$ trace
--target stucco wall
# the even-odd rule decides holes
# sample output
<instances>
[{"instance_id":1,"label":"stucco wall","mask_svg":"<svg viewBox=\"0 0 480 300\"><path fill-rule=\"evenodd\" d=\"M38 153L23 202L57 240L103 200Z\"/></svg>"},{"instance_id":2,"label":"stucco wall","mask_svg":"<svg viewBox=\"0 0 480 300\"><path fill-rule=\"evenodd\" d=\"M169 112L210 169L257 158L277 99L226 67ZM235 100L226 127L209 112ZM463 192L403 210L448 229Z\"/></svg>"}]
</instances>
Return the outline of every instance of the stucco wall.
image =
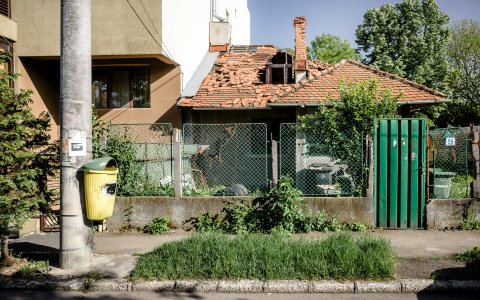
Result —
<instances>
[{"instance_id":1,"label":"stucco wall","mask_svg":"<svg viewBox=\"0 0 480 300\"><path fill-rule=\"evenodd\" d=\"M205 212L217 213L221 211L226 200L237 200L244 199L251 202L252 197L117 197L114 210L113 216L107 220L107 228L112 231L117 231L128 226L141 229L151 220L157 217L164 216L168 216L175 226L181 226L184 222ZM370 226L373 225L373 200L369 198L317 198L309 197L304 200L313 211L323 211L336 216L339 221L344 221L359 222Z\"/></svg>"},{"instance_id":2,"label":"stucco wall","mask_svg":"<svg viewBox=\"0 0 480 300\"><path fill-rule=\"evenodd\" d=\"M461 226L463 222L465 212L471 204L474 210L475 219L480 221L480 201L473 199L433 199L426 205L427 221L427 228L441 230L446 229L457 228Z\"/></svg>"},{"instance_id":3,"label":"stucco wall","mask_svg":"<svg viewBox=\"0 0 480 300\"><path fill-rule=\"evenodd\" d=\"M156 59L137 59L133 60L123 59L114 59L110 60L94 60L92 65L115 65L130 64L135 62L150 65L151 97L151 108L129 108L101 109L97 110L98 115L104 120L114 123L145 123L164 122L171 123L175 127L180 126L181 120L181 113L175 105L180 93L180 71L174 65L168 64ZM59 138L60 110L60 89L59 85L60 81L60 65L58 59L45 59L27 58L16 59L17 72L21 74L17 85L23 89L30 89L33 91L32 98L33 102L32 106L33 112L37 115L45 111L49 113L52 117L52 124L51 138L54 140Z\"/></svg>"},{"instance_id":4,"label":"stucco wall","mask_svg":"<svg viewBox=\"0 0 480 300\"><path fill-rule=\"evenodd\" d=\"M97 0L92 0L92 55L117 55L140 54L162 54L161 44L162 20L162 0L143 0L145 10L139 1ZM16 55L21 56L60 56L60 15L61 9L59 0L16 0L11 2L12 8L12 19L18 23L18 41L16 45Z\"/></svg>"},{"instance_id":5,"label":"stucco wall","mask_svg":"<svg viewBox=\"0 0 480 300\"><path fill-rule=\"evenodd\" d=\"M14 21L2 15L0 15L0 36L2 36L10 40L15 41L17 40L17 23Z\"/></svg>"}]
</instances>

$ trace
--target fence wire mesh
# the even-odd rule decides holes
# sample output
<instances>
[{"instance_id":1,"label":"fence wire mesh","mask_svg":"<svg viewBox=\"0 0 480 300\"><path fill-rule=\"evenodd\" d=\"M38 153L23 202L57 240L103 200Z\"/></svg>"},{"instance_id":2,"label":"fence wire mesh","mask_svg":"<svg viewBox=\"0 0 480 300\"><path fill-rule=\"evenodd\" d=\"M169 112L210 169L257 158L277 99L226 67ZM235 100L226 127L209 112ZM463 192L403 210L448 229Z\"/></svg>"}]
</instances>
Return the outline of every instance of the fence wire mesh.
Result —
<instances>
[{"instance_id":1,"label":"fence wire mesh","mask_svg":"<svg viewBox=\"0 0 480 300\"><path fill-rule=\"evenodd\" d=\"M470 198L470 184L473 178L469 173L469 166L468 157L470 148L466 129L459 127L448 127L431 130L429 132L430 143L429 156L429 176L430 188L430 198Z\"/></svg>"},{"instance_id":2,"label":"fence wire mesh","mask_svg":"<svg viewBox=\"0 0 480 300\"><path fill-rule=\"evenodd\" d=\"M285 123L280 125L279 174L293 177L298 188L306 195L341 196L362 196L365 191L364 186L366 171L364 164L364 138L362 134L357 134L347 129L342 132L342 137L333 142L321 136L299 130L297 125L292 123Z\"/></svg>"},{"instance_id":3,"label":"fence wire mesh","mask_svg":"<svg viewBox=\"0 0 480 300\"><path fill-rule=\"evenodd\" d=\"M173 195L173 188L172 184L173 172L172 141L172 128L171 124L163 123L155 123L151 124L113 124L109 126L108 135L105 145L105 153L116 159L119 168L118 183L118 194L122 196L156 196Z\"/></svg>"},{"instance_id":4,"label":"fence wire mesh","mask_svg":"<svg viewBox=\"0 0 480 300\"><path fill-rule=\"evenodd\" d=\"M266 189L268 184L267 149L267 129L266 124L256 123L228 124L188 124L183 125L183 175L182 182L185 195L240 195Z\"/></svg>"}]
</instances>

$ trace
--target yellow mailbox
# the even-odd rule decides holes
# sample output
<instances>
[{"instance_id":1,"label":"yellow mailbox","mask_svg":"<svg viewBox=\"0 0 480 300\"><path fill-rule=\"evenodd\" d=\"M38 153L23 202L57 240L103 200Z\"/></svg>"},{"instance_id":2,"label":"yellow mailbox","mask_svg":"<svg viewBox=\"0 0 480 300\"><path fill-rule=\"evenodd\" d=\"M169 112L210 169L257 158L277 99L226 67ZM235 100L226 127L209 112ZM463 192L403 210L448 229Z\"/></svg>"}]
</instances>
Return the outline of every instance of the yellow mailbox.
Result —
<instances>
[{"instance_id":1,"label":"yellow mailbox","mask_svg":"<svg viewBox=\"0 0 480 300\"><path fill-rule=\"evenodd\" d=\"M118 169L116 167L116 163L114 159L110 157L102 157L90 161L83 166L86 209L87 219L92 220L102 220L112 216L114 208L116 189Z\"/></svg>"}]
</instances>

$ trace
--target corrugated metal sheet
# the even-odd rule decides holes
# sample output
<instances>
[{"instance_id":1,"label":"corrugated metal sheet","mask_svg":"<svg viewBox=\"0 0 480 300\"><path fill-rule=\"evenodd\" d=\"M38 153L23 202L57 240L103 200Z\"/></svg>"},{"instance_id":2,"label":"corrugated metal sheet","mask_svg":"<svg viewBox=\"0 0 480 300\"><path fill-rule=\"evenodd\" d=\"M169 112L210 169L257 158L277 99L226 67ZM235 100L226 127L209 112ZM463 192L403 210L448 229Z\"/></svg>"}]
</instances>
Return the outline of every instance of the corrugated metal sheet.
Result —
<instances>
[{"instance_id":1,"label":"corrugated metal sheet","mask_svg":"<svg viewBox=\"0 0 480 300\"><path fill-rule=\"evenodd\" d=\"M398 228L424 228L425 203L426 149L426 124L424 119L381 119L376 121L375 136L375 190L374 194L375 216L375 223L377 227Z\"/></svg>"}]
</instances>

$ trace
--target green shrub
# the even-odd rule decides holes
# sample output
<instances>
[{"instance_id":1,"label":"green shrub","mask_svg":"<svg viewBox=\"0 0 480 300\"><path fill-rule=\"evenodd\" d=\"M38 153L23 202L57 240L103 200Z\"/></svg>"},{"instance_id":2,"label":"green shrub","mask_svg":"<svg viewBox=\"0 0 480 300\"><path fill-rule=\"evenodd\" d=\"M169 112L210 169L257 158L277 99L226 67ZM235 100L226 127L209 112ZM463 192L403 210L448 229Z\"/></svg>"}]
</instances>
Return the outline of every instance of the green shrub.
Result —
<instances>
[{"instance_id":1,"label":"green shrub","mask_svg":"<svg viewBox=\"0 0 480 300\"><path fill-rule=\"evenodd\" d=\"M355 238L349 234L337 234L330 236L324 240L309 240L288 238L280 234L272 235L240 235L233 238L222 234L198 234L184 240L165 244L151 252L141 256L137 265L132 274L133 279L145 278L172 279L238 279L242 278L266 280L287 279L309 280L324 279L373 279L392 278L394 274L396 255L388 240L368 237Z\"/></svg>"},{"instance_id":2,"label":"green shrub","mask_svg":"<svg viewBox=\"0 0 480 300\"><path fill-rule=\"evenodd\" d=\"M356 223L350 223L342 224L334 217L322 212L312 215L301 196L301 191L293 187L293 179L289 177L281 177L279 181L278 186L262 197L256 198L251 204L247 204L243 201L227 201L221 213L217 214L204 213L196 218L193 224L197 231L201 232L220 231L233 234L258 233L273 233L283 235L287 235L300 232L307 233L313 230L318 231L326 232L330 231L334 232L342 230L357 231L364 231L368 229L365 225Z\"/></svg>"},{"instance_id":3,"label":"green shrub","mask_svg":"<svg viewBox=\"0 0 480 300\"><path fill-rule=\"evenodd\" d=\"M152 220L145 226L144 230L146 233L153 234L161 234L169 231L169 227L168 226L169 222L169 218L167 217L159 217Z\"/></svg>"},{"instance_id":4,"label":"green shrub","mask_svg":"<svg viewBox=\"0 0 480 300\"><path fill-rule=\"evenodd\" d=\"M480 247L475 247L471 250L469 250L461 254L455 255L454 258L460 261L464 261L467 262L480 266Z\"/></svg>"},{"instance_id":5,"label":"green shrub","mask_svg":"<svg viewBox=\"0 0 480 300\"><path fill-rule=\"evenodd\" d=\"M207 212L207 213L202 214L196 218L195 219L193 223L193 225L197 232L220 232L224 231L224 219L223 215L217 214L212 214Z\"/></svg>"}]
</instances>

